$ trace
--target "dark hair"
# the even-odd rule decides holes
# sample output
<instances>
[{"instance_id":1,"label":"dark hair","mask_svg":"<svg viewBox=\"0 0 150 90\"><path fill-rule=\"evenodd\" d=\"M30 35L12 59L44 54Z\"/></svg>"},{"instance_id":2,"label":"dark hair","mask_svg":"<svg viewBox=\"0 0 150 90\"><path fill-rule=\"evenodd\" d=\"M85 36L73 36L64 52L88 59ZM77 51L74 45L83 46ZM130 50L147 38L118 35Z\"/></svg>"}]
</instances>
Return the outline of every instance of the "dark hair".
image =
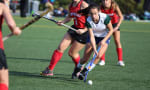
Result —
<instances>
[{"instance_id":1,"label":"dark hair","mask_svg":"<svg viewBox=\"0 0 150 90\"><path fill-rule=\"evenodd\" d=\"M89 10L94 9L96 8L96 10L97 8L99 12L100 8L100 5L94 3L90 4L89 9Z\"/></svg>"},{"instance_id":2,"label":"dark hair","mask_svg":"<svg viewBox=\"0 0 150 90\"><path fill-rule=\"evenodd\" d=\"M2 0L0 0L1 3L4 3L4 1Z\"/></svg>"},{"instance_id":3,"label":"dark hair","mask_svg":"<svg viewBox=\"0 0 150 90\"><path fill-rule=\"evenodd\" d=\"M84 15L88 15L91 9L98 9L98 12L100 10L100 6L94 3L91 3L88 7L77 12L83 14Z\"/></svg>"}]
</instances>

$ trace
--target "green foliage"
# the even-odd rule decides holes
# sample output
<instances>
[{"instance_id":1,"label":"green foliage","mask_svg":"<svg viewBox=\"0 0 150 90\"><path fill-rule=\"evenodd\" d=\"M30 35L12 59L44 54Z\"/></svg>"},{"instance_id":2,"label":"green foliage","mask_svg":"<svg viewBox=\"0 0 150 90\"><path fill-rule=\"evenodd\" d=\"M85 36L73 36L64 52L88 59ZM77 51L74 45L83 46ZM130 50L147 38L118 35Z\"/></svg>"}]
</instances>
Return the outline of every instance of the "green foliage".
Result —
<instances>
[{"instance_id":1,"label":"green foliage","mask_svg":"<svg viewBox=\"0 0 150 90\"><path fill-rule=\"evenodd\" d=\"M139 14L143 13L143 6L144 0L141 0L141 3L137 4L139 3L137 3L133 0L116 0L116 1L120 7L121 11L125 14L130 13L134 13Z\"/></svg>"},{"instance_id":2,"label":"green foliage","mask_svg":"<svg viewBox=\"0 0 150 90\"><path fill-rule=\"evenodd\" d=\"M139 15L139 14L143 13L143 6L144 0L140 0L142 1L139 3L137 3L133 0L115 0L119 6L121 10L123 13L124 14L131 13L135 13ZM98 3L101 1L99 0L93 0L97 3Z\"/></svg>"},{"instance_id":3,"label":"green foliage","mask_svg":"<svg viewBox=\"0 0 150 90\"><path fill-rule=\"evenodd\" d=\"M115 0L118 4L119 5L121 10L124 14L131 13L135 13L139 15L139 14L143 13L143 6L144 0L141 0L141 3L137 4L134 0ZM70 0L56 0L56 1L54 5L55 8L57 8L61 6L61 7L68 8L68 4L72 1ZM90 0L96 2L98 4L99 4L101 0Z\"/></svg>"}]
</instances>

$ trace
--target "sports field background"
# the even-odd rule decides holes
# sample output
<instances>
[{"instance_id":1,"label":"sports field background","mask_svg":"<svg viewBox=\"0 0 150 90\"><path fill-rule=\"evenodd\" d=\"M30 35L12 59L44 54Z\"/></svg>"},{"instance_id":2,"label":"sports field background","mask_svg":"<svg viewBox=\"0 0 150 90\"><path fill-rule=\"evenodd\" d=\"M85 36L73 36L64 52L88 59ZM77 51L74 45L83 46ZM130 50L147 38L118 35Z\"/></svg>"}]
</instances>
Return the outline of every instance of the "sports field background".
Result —
<instances>
[{"instance_id":1,"label":"sports field background","mask_svg":"<svg viewBox=\"0 0 150 90\"><path fill-rule=\"evenodd\" d=\"M122 67L117 66L117 58L116 49L114 44L113 37L106 54L106 65L103 67L97 66L93 71L89 73L88 78L93 81L93 85L90 86L79 80L71 80L71 74L74 68L74 64L71 59L67 54L68 50L67 49L62 58L54 70L54 77L40 77L40 71L44 70L47 65L49 64L50 58L53 52L57 47L62 38L67 30L63 27L58 26L52 22L42 19L30 26L24 30L21 36L17 37L13 37L5 41L5 52L7 56L8 66L9 64L10 86L10 90L150 90L150 23L138 22L134 22L124 21L121 26L121 40L123 48L123 55L126 66ZM22 25L31 19L31 17L27 18L22 18L15 16L15 20L18 26ZM3 34L4 36L10 33L6 24L3 24ZM82 58L83 50L80 52ZM62 19L61 17L56 19ZM71 23L67 24L71 26Z\"/></svg>"}]
</instances>

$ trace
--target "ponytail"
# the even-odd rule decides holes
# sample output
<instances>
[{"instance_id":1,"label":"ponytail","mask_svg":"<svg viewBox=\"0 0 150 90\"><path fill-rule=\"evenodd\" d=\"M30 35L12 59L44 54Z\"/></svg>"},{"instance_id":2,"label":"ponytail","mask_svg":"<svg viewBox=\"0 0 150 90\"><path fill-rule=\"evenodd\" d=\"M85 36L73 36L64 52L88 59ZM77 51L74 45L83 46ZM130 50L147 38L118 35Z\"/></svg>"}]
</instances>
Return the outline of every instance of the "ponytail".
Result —
<instances>
[{"instance_id":1,"label":"ponytail","mask_svg":"<svg viewBox=\"0 0 150 90\"><path fill-rule=\"evenodd\" d=\"M99 5L98 5L94 3L91 4L86 8L82 10L78 11L78 13L80 13L86 16L88 16L89 13L91 9L96 8L99 12L100 8Z\"/></svg>"}]
</instances>

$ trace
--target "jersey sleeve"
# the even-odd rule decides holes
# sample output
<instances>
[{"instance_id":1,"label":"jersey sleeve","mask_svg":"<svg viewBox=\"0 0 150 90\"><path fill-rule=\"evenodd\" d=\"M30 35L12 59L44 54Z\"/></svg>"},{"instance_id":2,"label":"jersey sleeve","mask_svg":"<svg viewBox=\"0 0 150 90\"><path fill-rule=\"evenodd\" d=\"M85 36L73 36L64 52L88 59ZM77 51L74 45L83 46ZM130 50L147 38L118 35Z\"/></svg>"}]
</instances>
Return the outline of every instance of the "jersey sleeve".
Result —
<instances>
[{"instance_id":1,"label":"jersey sleeve","mask_svg":"<svg viewBox=\"0 0 150 90\"><path fill-rule=\"evenodd\" d=\"M88 21L86 21L85 26L88 28L92 28L92 27Z\"/></svg>"},{"instance_id":2,"label":"jersey sleeve","mask_svg":"<svg viewBox=\"0 0 150 90\"><path fill-rule=\"evenodd\" d=\"M106 25L110 22L111 18L107 15L105 20L104 23Z\"/></svg>"}]
</instances>

